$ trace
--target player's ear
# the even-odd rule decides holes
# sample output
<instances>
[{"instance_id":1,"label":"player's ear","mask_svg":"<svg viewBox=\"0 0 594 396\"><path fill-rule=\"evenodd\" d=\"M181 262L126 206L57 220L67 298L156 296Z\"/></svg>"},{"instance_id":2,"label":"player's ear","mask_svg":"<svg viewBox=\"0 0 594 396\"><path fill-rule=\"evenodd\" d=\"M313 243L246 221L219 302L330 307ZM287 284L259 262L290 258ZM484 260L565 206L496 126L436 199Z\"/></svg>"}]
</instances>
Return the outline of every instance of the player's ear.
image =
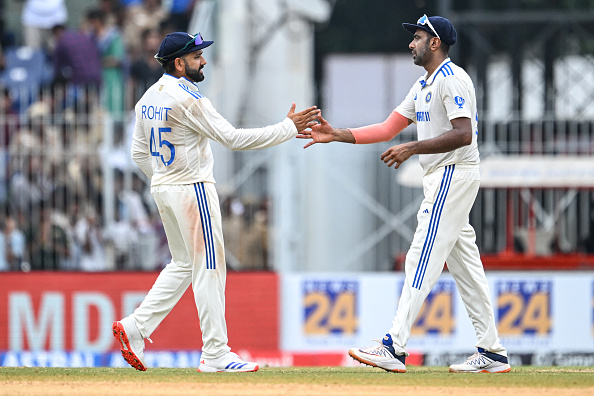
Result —
<instances>
[{"instance_id":1,"label":"player's ear","mask_svg":"<svg viewBox=\"0 0 594 396\"><path fill-rule=\"evenodd\" d=\"M441 44L441 40L437 37L431 37L430 40L430 46L431 50L437 50L440 48Z\"/></svg>"},{"instance_id":2,"label":"player's ear","mask_svg":"<svg viewBox=\"0 0 594 396\"><path fill-rule=\"evenodd\" d=\"M185 70L184 65L183 59L181 58L175 58L174 62L176 70L179 72L183 72Z\"/></svg>"}]
</instances>

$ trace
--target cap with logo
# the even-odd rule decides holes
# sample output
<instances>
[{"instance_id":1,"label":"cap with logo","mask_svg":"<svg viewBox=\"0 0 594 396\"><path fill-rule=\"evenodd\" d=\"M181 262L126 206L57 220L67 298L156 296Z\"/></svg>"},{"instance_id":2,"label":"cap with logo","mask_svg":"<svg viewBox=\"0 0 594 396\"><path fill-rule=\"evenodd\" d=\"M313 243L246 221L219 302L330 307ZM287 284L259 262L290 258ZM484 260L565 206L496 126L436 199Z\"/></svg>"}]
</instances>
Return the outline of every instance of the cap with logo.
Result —
<instances>
[{"instance_id":1,"label":"cap with logo","mask_svg":"<svg viewBox=\"0 0 594 396\"><path fill-rule=\"evenodd\" d=\"M175 32L167 35L162 42L158 53L154 56L162 65L170 60L183 56L188 53L196 51L207 47L214 43L214 41L204 41L200 33L193 35L183 32Z\"/></svg>"},{"instance_id":2,"label":"cap with logo","mask_svg":"<svg viewBox=\"0 0 594 396\"><path fill-rule=\"evenodd\" d=\"M403 23L402 26L408 31L414 34L418 28L426 31L436 37L440 38L441 41L450 46L454 45L457 40L457 33L452 23L447 19L440 16L434 16L428 17L424 14L417 22L416 24Z\"/></svg>"}]
</instances>

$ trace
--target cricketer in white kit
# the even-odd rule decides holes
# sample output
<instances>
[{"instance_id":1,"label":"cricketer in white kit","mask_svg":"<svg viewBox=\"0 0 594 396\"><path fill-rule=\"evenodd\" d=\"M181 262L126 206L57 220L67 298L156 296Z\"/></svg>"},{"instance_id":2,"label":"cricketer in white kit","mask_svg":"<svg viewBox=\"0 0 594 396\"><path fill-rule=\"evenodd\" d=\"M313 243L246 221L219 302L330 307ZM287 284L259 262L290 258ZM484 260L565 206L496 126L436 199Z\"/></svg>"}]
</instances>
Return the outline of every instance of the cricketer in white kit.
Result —
<instances>
[{"instance_id":1,"label":"cricketer in white kit","mask_svg":"<svg viewBox=\"0 0 594 396\"><path fill-rule=\"evenodd\" d=\"M352 129L335 129L321 117L321 124L297 136L312 139L306 146L334 141L363 144L390 140L412 122L416 124L419 141L400 144L389 149L380 156L386 164L397 168L412 155L418 154L424 173L423 183L424 199L417 214L418 224L405 263L405 280L396 315L390 330L377 346L350 349L349 355L360 362L394 372L405 372L406 347L414 323L426 298L442 272L445 261L455 281L477 335L477 351L463 363L450 366L450 372L507 372L511 369L507 359L507 351L499 341L488 285L476 243L475 231L469 223L469 214L478 192L480 183L478 145L477 147L478 117L474 85L466 72L451 62L448 56L449 47L456 43L456 30L446 18L422 16L416 24L402 24L414 36L410 46L415 64L426 68L426 74L412 87L404 100L383 123Z\"/></svg>"},{"instance_id":2,"label":"cricketer in white kit","mask_svg":"<svg viewBox=\"0 0 594 396\"><path fill-rule=\"evenodd\" d=\"M261 128L236 129L215 110L210 101L201 94L196 84L204 79L202 68L206 65L202 50L214 42L203 40L199 34L194 36L177 31L166 36L156 57L166 72L144 95L135 106L136 124L133 135L132 158L151 181L151 193L159 209L173 261L163 269L146 297L133 314L113 324L113 334L121 345L122 355L130 365L141 371L146 370L144 359L144 342L173 308L191 283L199 318L203 344L199 372L233 372L258 371L258 363L244 361L229 350L225 314L225 295L226 269L220 207L213 176L213 158L209 140L213 140L232 150L259 149L276 145L295 137L299 132L315 123L319 111L314 106L295 114L293 104L286 118L277 124Z\"/></svg>"}]
</instances>

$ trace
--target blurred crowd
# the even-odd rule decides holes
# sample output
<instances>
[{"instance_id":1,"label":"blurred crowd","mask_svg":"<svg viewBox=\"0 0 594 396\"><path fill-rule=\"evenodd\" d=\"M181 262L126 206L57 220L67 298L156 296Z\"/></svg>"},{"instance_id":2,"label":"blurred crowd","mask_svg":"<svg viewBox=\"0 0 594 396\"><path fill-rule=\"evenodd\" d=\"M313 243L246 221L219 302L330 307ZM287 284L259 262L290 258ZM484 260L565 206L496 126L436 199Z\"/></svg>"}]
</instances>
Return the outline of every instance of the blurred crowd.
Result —
<instances>
[{"instance_id":1,"label":"blurred crowd","mask_svg":"<svg viewBox=\"0 0 594 396\"><path fill-rule=\"evenodd\" d=\"M149 182L130 160L130 140L134 122L133 107L142 94L164 73L153 57L165 35L174 31L186 31L198 0L99 0L92 2L79 20L71 21L64 0L23 0L22 29L18 33L7 31L2 20L0 37L0 271L61 270L99 271L112 270L158 270L168 263L170 258L159 214L150 194ZM231 268L265 269L267 260L266 237L266 203L242 202L237 196L221 200L229 217L225 228Z\"/></svg>"}]
</instances>

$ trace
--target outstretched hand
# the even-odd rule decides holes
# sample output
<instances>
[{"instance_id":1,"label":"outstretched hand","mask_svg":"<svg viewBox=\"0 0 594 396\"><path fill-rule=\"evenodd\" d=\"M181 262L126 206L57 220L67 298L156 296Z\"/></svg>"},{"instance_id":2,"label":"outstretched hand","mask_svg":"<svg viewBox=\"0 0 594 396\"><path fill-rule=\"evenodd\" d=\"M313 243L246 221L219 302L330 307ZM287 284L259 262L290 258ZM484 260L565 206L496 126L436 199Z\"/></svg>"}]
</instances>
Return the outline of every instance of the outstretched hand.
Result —
<instances>
[{"instance_id":1,"label":"outstretched hand","mask_svg":"<svg viewBox=\"0 0 594 396\"><path fill-rule=\"evenodd\" d=\"M390 148L383 153L380 158L388 167L394 166L395 169L398 169L400 165L415 153L410 149L410 142L397 145Z\"/></svg>"},{"instance_id":2,"label":"outstretched hand","mask_svg":"<svg viewBox=\"0 0 594 396\"><path fill-rule=\"evenodd\" d=\"M292 102L292 105L287 116L289 118L293 121L296 127L298 132L300 133L307 128L310 128L317 124L317 120L321 112L317 108L317 106L313 106L295 114L296 104Z\"/></svg>"},{"instance_id":3,"label":"outstretched hand","mask_svg":"<svg viewBox=\"0 0 594 396\"><path fill-rule=\"evenodd\" d=\"M297 138L306 139L313 139L305 145L304 148L310 147L312 145L316 143L328 143L334 141L334 129L320 114L319 119L320 123L312 126L310 130L304 131L297 135Z\"/></svg>"}]
</instances>

